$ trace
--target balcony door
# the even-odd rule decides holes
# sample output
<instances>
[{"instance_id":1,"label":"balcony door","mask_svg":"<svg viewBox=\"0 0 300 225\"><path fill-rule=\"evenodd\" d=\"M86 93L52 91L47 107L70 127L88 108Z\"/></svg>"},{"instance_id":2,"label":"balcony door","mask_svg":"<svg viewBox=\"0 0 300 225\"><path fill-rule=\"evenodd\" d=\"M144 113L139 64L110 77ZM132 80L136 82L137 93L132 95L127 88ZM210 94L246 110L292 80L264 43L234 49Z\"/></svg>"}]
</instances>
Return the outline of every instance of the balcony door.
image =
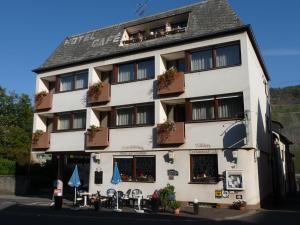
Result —
<instances>
[{"instance_id":1,"label":"balcony door","mask_svg":"<svg viewBox=\"0 0 300 225\"><path fill-rule=\"evenodd\" d=\"M175 105L167 105L167 117L169 121L180 122L185 122L185 105L183 104L179 104Z\"/></svg>"}]
</instances>

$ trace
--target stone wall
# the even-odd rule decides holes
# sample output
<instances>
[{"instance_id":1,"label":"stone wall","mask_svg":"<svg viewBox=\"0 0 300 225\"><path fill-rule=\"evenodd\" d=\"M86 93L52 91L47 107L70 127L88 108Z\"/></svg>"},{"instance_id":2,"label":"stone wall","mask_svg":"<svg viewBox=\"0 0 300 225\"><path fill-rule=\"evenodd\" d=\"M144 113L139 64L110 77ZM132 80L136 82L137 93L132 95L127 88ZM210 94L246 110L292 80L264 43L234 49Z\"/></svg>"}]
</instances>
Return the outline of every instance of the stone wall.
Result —
<instances>
[{"instance_id":1,"label":"stone wall","mask_svg":"<svg viewBox=\"0 0 300 225\"><path fill-rule=\"evenodd\" d=\"M0 194L26 194L28 191L30 183L30 179L27 178L29 177L23 176L5 175L0 175Z\"/></svg>"}]
</instances>

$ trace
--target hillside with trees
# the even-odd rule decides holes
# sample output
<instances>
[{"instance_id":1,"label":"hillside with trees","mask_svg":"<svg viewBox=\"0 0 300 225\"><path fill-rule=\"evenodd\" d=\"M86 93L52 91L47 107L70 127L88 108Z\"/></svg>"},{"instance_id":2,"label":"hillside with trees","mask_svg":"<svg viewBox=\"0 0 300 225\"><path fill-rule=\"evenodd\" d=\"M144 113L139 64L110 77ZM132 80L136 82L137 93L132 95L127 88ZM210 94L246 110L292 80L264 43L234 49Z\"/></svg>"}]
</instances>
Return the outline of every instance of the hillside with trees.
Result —
<instances>
[{"instance_id":1,"label":"hillside with trees","mask_svg":"<svg viewBox=\"0 0 300 225\"><path fill-rule=\"evenodd\" d=\"M283 132L294 144L291 148L296 157L296 162L297 172L300 173L300 85L296 85L298 86L293 86L281 88L271 88L271 94L272 116L272 120L278 121L282 123L284 127Z\"/></svg>"}]
</instances>

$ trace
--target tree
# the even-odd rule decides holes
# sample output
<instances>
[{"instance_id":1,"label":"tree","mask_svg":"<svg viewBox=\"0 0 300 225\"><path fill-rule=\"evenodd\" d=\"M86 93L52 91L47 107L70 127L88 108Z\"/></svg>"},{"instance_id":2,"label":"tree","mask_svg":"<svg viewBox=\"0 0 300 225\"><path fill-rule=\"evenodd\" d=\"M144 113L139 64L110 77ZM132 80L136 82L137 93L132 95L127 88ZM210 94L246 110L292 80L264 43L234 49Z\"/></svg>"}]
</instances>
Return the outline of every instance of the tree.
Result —
<instances>
[{"instance_id":1,"label":"tree","mask_svg":"<svg viewBox=\"0 0 300 225\"><path fill-rule=\"evenodd\" d=\"M23 165L28 163L30 158L30 152L32 129L33 109L31 103L31 101L28 95L24 94L19 95L14 92L7 94L5 89L0 86L0 158L4 158L16 161L19 165Z\"/></svg>"}]
</instances>

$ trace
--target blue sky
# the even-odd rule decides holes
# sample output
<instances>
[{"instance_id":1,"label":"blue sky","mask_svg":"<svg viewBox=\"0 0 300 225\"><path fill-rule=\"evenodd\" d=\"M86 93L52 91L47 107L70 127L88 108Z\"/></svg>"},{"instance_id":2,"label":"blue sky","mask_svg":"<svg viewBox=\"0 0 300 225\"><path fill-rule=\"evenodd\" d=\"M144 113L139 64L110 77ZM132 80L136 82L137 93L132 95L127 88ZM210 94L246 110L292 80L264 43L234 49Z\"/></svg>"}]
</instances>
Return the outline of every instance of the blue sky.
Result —
<instances>
[{"instance_id":1,"label":"blue sky","mask_svg":"<svg viewBox=\"0 0 300 225\"><path fill-rule=\"evenodd\" d=\"M135 11L137 4L145 0L112 0L108 1L90 0L81 1L71 0L28 0L24 1L16 0L2 0L0 4L0 64L1 68L0 75L0 84L10 91L14 90L18 93L26 93L33 97L35 85L35 74L30 71L42 63L66 36L137 18ZM275 87L300 84L300 75L298 67L300 60L300 31L299 27L300 15L300 0L287 0L283 1L277 0L270 1L266 0L229 0L232 6L244 23L252 25L264 57L268 69L271 76L271 85ZM199 1L199 0L149 0L145 15L163 11Z\"/></svg>"}]
</instances>

